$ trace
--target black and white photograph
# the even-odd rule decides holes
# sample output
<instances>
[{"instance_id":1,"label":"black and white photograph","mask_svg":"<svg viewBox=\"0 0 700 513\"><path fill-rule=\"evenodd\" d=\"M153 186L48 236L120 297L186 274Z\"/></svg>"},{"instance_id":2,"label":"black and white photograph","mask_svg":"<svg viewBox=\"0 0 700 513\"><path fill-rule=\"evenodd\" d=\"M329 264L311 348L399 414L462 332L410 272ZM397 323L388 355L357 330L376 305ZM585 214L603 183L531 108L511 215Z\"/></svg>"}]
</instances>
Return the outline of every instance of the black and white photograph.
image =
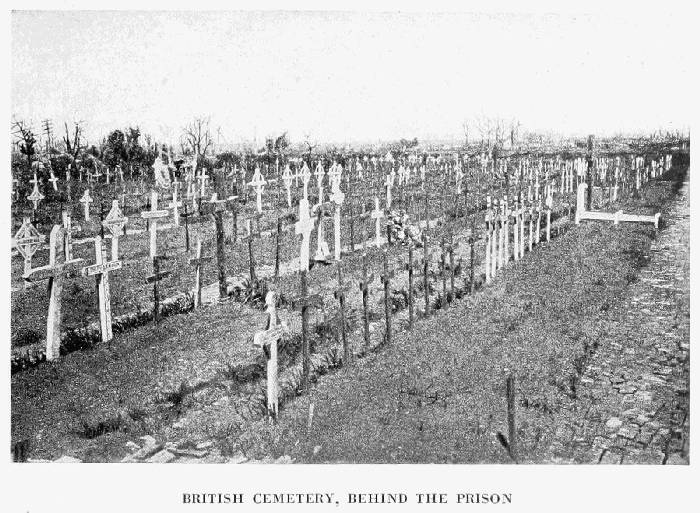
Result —
<instances>
[{"instance_id":1,"label":"black and white photograph","mask_svg":"<svg viewBox=\"0 0 700 513\"><path fill-rule=\"evenodd\" d=\"M367 464L398 472L409 464L434 469L567 469L640 468L664 475L667 466L690 469L690 160L697 58L688 11L637 12L477 10L330 7L210 10L180 4L100 10L30 8L30 4L9 12L9 216L7 328L10 350L7 407L10 470L31 481L34 469L56 475L90 462L88 475L107 469L156 475L173 466L239 475L291 465L353 470ZM347 508L366 504L441 503L436 494L415 495L415 484L394 493L298 493L297 488L240 497L245 504L325 504ZM519 498L504 485L449 495L453 507L509 506ZM237 503L235 494L178 489L178 504Z\"/></svg>"}]
</instances>

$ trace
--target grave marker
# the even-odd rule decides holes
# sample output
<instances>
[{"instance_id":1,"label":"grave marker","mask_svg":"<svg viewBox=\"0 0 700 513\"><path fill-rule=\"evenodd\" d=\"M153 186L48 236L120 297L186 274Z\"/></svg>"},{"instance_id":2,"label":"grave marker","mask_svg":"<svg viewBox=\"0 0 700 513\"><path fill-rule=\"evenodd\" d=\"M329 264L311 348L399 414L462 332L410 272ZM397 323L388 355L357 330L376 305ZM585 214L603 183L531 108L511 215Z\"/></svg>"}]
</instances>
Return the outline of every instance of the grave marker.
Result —
<instances>
[{"instance_id":1,"label":"grave marker","mask_svg":"<svg viewBox=\"0 0 700 513\"><path fill-rule=\"evenodd\" d=\"M341 207L345 198L345 194L340 189L340 183L339 180L334 182L333 193L329 199L335 204L334 215L334 257L336 261L339 261L341 257L341 235L340 231L341 217Z\"/></svg>"},{"instance_id":2,"label":"grave marker","mask_svg":"<svg viewBox=\"0 0 700 513\"><path fill-rule=\"evenodd\" d=\"M387 344L391 344L392 329L392 320L390 296L391 292L391 280L394 276L394 271L389 272L388 257L388 248L385 248L383 254L383 272L381 276L381 281L384 286L385 319L386 324L385 343Z\"/></svg>"},{"instance_id":3,"label":"grave marker","mask_svg":"<svg viewBox=\"0 0 700 513\"><path fill-rule=\"evenodd\" d=\"M146 278L146 283L148 284L153 283L154 307L153 316L154 324L158 324L159 320L160 303L159 284L162 279L171 275L171 271L160 271L160 265L162 261L170 260L168 259L170 258L162 255L157 255L152 258L153 271L153 275Z\"/></svg>"},{"instance_id":4,"label":"grave marker","mask_svg":"<svg viewBox=\"0 0 700 513\"><path fill-rule=\"evenodd\" d=\"M202 256L202 241L198 236L197 240L195 257L189 259L189 264L195 266L195 276L194 299L194 307L197 308L201 305L201 297L202 283L201 272L203 264L211 261L213 257L206 257Z\"/></svg>"},{"instance_id":5,"label":"grave marker","mask_svg":"<svg viewBox=\"0 0 700 513\"><path fill-rule=\"evenodd\" d=\"M24 274L31 272L31 261L33 256L40 247L45 239L32 224L29 217L24 217L22 225L16 233L14 237L18 251L24 260Z\"/></svg>"},{"instance_id":6,"label":"grave marker","mask_svg":"<svg viewBox=\"0 0 700 513\"><path fill-rule=\"evenodd\" d=\"M90 218L90 203L94 202L90 194L89 189L85 189L84 193L79 202L83 203L84 211L84 220L89 222Z\"/></svg>"},{"instance_id":7,"label":"grave marker","mask_svg":"<svg viewBox=\"0 0 700 513\"><path fill-rule=\"evenodd\" d=\"M102 223L104 227L108 228L112 236L111 245L111 261L118 261L118 243L119 237L126 225L128 220L122 213L121 208L120 210L118 200L113 200L111 209Z\"/></svg>"},{"instance_id":8,"label":"grave marker","mask_svg":"<svg viewBox=\"0 0 700 513\"><path fill-rule=\"evenodd\" d=\"M52 361L58 358L60 354L61 317L61 295L64 279L71 273L78 271L83 266L83 259L76 259L57 263L57 249L63 246L63 239L66 230L60 225L54 225L50 234L49 245L49 264L45 266L34 268L23 274L23 278L32 282L48 280L49 305L47 318L46 357L47 361Z\"/></svg>"},{"instance_id":9,"label":"grave marker","mask_svg":"<svg viewBox=\"0 0 700 513\"><path fill-rule=\"evenodd\" d=\"M154 189L151 193L151 206L149 211L141 212L141 218L149 220L149 228L148 228L150 236L149 255L150 258L154 258L157 254L157 224L158 220L169 216L170 215L168 210L157 210L158 206L158 194Z\"/></svg>"},{"instance_id":10,"label":"grave marker","mask_svg":"<svg viewBox=\"0 0 700 513\"><path fill-rule=\"evenodd\" d=\"M100 315L100 329L102 342L107 342L113 339L112 331L111 298L109 280L109 272L118 270L122 268L122 262L113 258L111 261L107 261L104 240L100 235L94 238L95 248L95 264L83 268L82 272L84 276L95 276L96 280L96 286L98 293L98 304Z\"/></svg>"},{"instance_id":11,"label":"grave marker","mask_svg":"<svg viewBox=\"0 0 700 513\"><path fill-rule=\"evenodd\" d=\"M338 287L334 289L334 296L339 302L339 318L341 338L343 347L343 366L350 364L350 351L346 333L345 308L346 293L349 289L350 285L343 282L341 264L338 262L337 267Z\"/></svg>"},{"instance_id":12,"label":"grave marker","mask_svg":"<svg viewBox=\"0 0 700 513\"><path fill-rule=\"evenodd\" d=\"M363 309L363 322L364 332L363 330L365 347L369 347L370 340L369 335L369 313L368 304L369 284L374 280L374 275L368 275L367 266L367 256L366 252L363 252L362 259L362 279L359 284L360 289L362 293Z\"/></svg>"},{"instance_id":13,"label":"grave marker","mask_svg":"<svg viewBox=\"0 0 700 513\"><path fill-rule=\"evenodd\" d=\"M272 291L267 293L265 300L268 316L267 328L265 330L258 332L254 335L254 345L263 349L267 359L267 410L268 414L273 420L277 418L279 402L278 394L279 389L278 384L278 340L282 338L288 331L286 325L278 323L276 308L277 297L275 292Z\"/></svg>"},{"instance_id":14,"label":"grave marker","mask_svg":"<svg viewBox=\"0 0 700 513\"><path fill-rule=\"evenodd\" d=\"M300 273L301 295L292 301L292 305L295 310L300 310L301 314L302 326L302 391L308 391L310 366L310 352L308 336L308 309L322 307L322 297L316 294L308 296L307 271L301 269Z\"/></svg>"},{"instance_id":15,"label":"grave marker","mask_svg":"<svg viewBox=\"0 0 700 513\"><path fill-rule=\"evenodd\" d=\"M381 220L384 216L384 211L380 209L379 204L379 199L375 197L375 210L371 214L371 218L375 220L375 246L380 248L381 244Z\"/></svg>"},{"instance_id":16,"label":"grave marker","mask_svg":"<svg viewBox=\"0 0 700 513\"><path fill-rule=\"evenodd\" d=\"M302 236L300 251L300 271L308 271L309 267L309 254L310 236L314 224L309 214L309 203L306 196L299 201L299 220L295 224L295 233Z\"/></svg>"},{"instance_id":17,"label":"grave marker","mask_svg":"<svg viewBox=\"0 0 700 513\"><path fill-rule=\"evenodd\" d=\"M258 213L262 213L262 194L265 186L267 182L263 176L258 166L256 166L252 181L248 184L255 189L256 195L256 208Z\"/></svg>"}]
</instances>

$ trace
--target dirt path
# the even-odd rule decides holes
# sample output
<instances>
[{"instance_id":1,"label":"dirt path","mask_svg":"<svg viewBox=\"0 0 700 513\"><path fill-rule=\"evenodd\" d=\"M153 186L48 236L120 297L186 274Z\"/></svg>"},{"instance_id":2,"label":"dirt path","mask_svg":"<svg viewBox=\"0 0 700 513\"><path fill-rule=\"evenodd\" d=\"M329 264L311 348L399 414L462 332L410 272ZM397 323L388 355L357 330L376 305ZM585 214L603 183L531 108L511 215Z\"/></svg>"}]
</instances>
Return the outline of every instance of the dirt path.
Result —
<instances>
[{"instance_id":1,"label":"dirt path","mask_svg":"<svg viewBox=\"0 0 700 513\"><path fill-rule=\"evenodd\" d=\"M579 399L568 413L551 448L554 458L562 462L597 463L688 463L689 413L689 340L690 336L689 227L690 220L688 190L688 182L684 182L675 199L662 213L666 226L652 243L648 263L640 272L638 282L631 285L628 297L611 312L610 318L605 320L605 336L582 376L577 392Z\"/></svg>"}]
</instances>

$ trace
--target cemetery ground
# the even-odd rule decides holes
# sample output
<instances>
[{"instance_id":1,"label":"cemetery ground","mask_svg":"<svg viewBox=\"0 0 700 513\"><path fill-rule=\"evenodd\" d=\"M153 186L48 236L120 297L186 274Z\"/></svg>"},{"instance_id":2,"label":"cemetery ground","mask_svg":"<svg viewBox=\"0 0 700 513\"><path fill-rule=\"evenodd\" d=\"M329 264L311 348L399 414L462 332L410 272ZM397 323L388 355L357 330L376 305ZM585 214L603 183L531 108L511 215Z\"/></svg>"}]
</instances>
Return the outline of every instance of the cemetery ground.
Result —
<instances>
[{"instance_id":1,"label":"cemetery ground","mask_svg":"<svg viewBox=\"0 0 700 513\"><path fill-rule=\"evenodd\" d=\"M29 438L31 459L53 459L66 454L86 461L116 461L132 458L138 443L144 455L163 455L160 460L223 462L289 457L298 462L511 462L497 435L507 435L505 381L510 373L516 379L517 419L516 459L525 462L567 461L574 458L575 435L570 439L565 427L583 419L581 412L595 409L596 399L580 392L587 386L584 375L594 358L631 329L624 323L631 295L657 233L650 225L588 223L570 230L502 270L492 283L472 295L463 295L429 317L417 319L412 331L405 331L405 310L396 313L392 342L383 345L379 279L374 280L372 293L373 349L359 352L361 357L342 367L332 321L322 321L327 312L312 311L311 325L319 325L312 346L315 379L311 389L297 398L299 337L281 342L281 410L277 425L265 419L264 369L260 350L251 345L252 334L264 327L265 313L239 302L225 302L116 335L109 345L98 345L12 376L12 442ZM643 198L624 202L625 211L666 211L683 176L645 186ZM332 296L333 267L310 273L310 288ZM298 334L299 314L282 309L278 315ZM358 330L351 332L353 348L362 347ZM357 280L357 257L347 265ZM378 271L381 252L375 251L372 267ZM392 288L405 281L405 272L398 274ZM659 305L659 311L674 310L675 303ZM677 321L683 330L689 319L680 315ZM357 290L349 301L357 304Z\"/></svg>"}]
</instances>

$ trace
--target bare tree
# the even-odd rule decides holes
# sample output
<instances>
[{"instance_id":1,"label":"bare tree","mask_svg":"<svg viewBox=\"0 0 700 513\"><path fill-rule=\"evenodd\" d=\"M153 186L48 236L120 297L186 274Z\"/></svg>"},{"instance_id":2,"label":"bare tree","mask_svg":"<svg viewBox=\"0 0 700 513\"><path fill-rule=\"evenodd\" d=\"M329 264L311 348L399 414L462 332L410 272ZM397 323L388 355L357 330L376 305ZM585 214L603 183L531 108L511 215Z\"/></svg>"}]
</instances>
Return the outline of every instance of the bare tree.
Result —
<instances>
[{"instance_id":1,"label":"bare tree","mask_svg":"<svg viewBox=\"0 0 700 513\"><path fill-rule=\"evenodd\" d=\"M19 149L20 153L26 156L28 168L31 170L32 161L36 152L36 144L37 142L34 133L25 121L13 121L13 134L17 139Z\"/></svg>"},{"instance_id":2,"label":"bare tree","mask_svg":"<svg viewBox=\"0 0 700 513\"><path fill-rule=\"evenodd\" d=\"M183 148L188 148L198 161L204 159L206 152L212 146L213 142L210 130L210 118L195 118L189 125L184 128L180 143Z\"/></svg>"},{"instance_id":3,"label":"bare tree","mask_svg":"<svg viewBox=\"0 0 700 513\"><path fill-rule=\"evenodd\" d=\"M462 124L465 140L465 146L466 148L469 144L469 124L470 124L468 119L465 119Z\"/></svg>"}]
</instances>

